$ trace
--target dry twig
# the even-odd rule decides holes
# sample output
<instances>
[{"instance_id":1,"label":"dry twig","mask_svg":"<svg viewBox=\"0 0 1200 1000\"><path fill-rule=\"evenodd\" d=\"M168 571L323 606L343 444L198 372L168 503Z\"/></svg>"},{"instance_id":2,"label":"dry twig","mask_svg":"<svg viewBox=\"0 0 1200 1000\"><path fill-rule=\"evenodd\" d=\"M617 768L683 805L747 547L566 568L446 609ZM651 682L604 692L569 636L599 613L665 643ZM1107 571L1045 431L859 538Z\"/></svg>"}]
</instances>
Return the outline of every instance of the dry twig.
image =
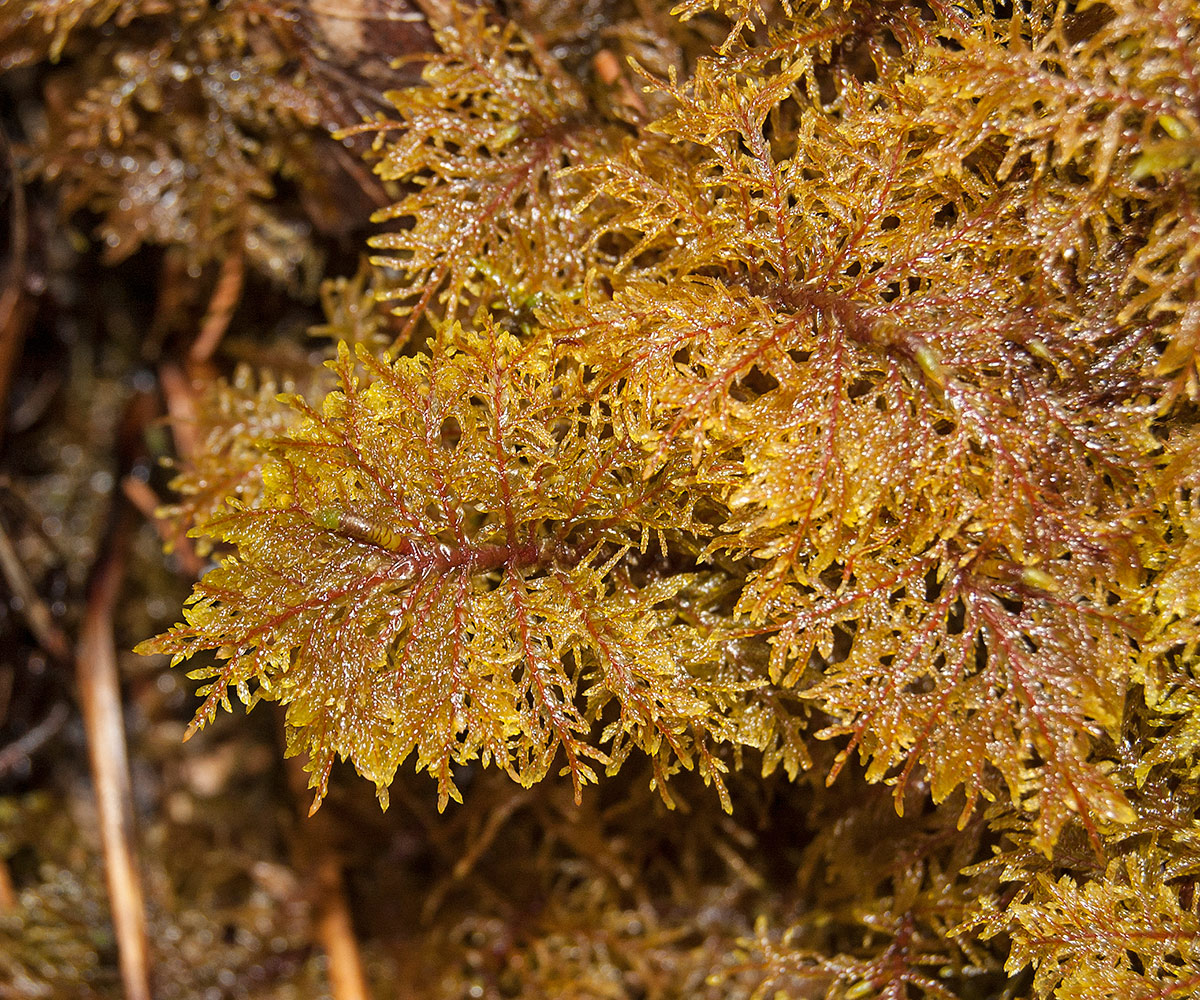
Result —
<instances>
[{"instance_id":1,"label":"dry twig","mask_svg":"<svg viewBox=\"0 0 1200 1000\"><path fill-rule=\"evenodd\" d=\"M166 518L160 516L161 501L150 485L143 480L131 475L123 478L121 484L123 494L142 515L154 525L164 545L174 554L183 573L190 578L198 578L204 566L184 528L173 524Z\"/></svg>"},{"instance_id":2,"label":"dry twig","mask_svg":"<svg viewBox=\"0 0 1200 1000\"><path fill-rule=\"evenodd\" d=\"M371 1000L346 898L340 862L327 852L320 859L314 872L316 884L320 893L316 926L317 935L328 957L328 971L333 1000Z\"/></svg>"},{"instance_id":3,"label":"dry twig","mask_svg":"<svg viewBox=\"0 0 1200 1000\"><path fill-rule=\"evenodd\" d=\"M245 265L244 254L239 250L228 255L222 263L217 282L199 332L189 351L189 360L194 363L203 363L211 358L227 329L242 293L245 275Z\"/></svg>"},{"instance_id":4,"label":"dry twig","mask_svg":"<svg viewBox=\"0 0 1200 1000\"><path fill-rule=\"evenodd\" d=\"M65 723L69 714L67 706L62 702L56 702L42 721L0 751L0 776L4 775L32 757L36 752L57 734Z\"/></svg>"},{"instance_id":5,"label":"dry twig","mask_svg":"<svg viewBox=\"0 0 1200 1000\"><path fill-rule=\"evenodd\" d=\"M469 848L455 863L451 871L430 892L422 908L422 923L430 924L450 891L472 873L479 861L492 845L500 831L505 827L514 813L532 801L532 794L528 788L514 794L488 815L481 829L473 839Z\"/></svg>"},{"instance_id":6,"label":"dry twig","mask_svg":"<svg viewBox=\"0 0 1200 1000\"><path fill-rule=\"evenodd\" d=\"M21 610L31 630L41 646L55 661L63 664L70 662L70 645L65 635L54 620L49 610L36 591L12 542L4 528L0 524L0 570L11 593L21 601Z\"/></svg>"},{"instance_id":7,"label":"dry twig","mask_svg":"<svg viewBox=\"0 0 1200 1000\"><path fill-rule=\"evenodd\" d=\"M180 368L171 364L163 364L159 370L159 381L168 411L170 429L174 440L176 452L185 463L195 457L199 448L198 423L195 394L189 379Z\"/></svg>"},{"instance_id":8,"label":"dry twig","mask_svg":"<svg viewBox=\"0 0 1200 1000\"><path fill-rule=\"evenodd\" d=\"M317 937L327 956L330 988L333 1000L371 1000L361 957L354 931L346 895L341 862L330 845L330 839L321 816L301 821L297 839L297 864L308 871L315 886L316 926ZM288 778L293 797L302 816L308 813L309 793L306 774L301 759L293 757L287 760Z\"/></svg>"},{"instance_id":9,"label":"dry twig","mask_svg":"<svg viewBox=\"0 0 1200 1000\"><path fill-rule=\"evenodd\" d=\"M0 913L15 910L18 901L14 885L5 859L0 858Z\"/></svg>"},{"instance_id":10,"label":"dry twig","mask_svg":"<svg viewBox=\"0 0 1200 1000\"><path fill-rule=\"evenodd\" d=\"M23 344L27 327L32 315L31 303L25 291L25 264L28 239L27 211L24 191L7 137L0 130L0 140L7 160L10 179L10 203L8 212L10 223L9 267L0 296L0 435L3 434L10 381Z\"/></svg>"},{"instance_id":11,"label":"dry twig","mask_svg":"<svg viewBox=\"0 0 1200 1000\"><path fill-rule=\"evenodd\" d=\"M124 574L130 518L127 507L92 579L76 657L76 674L96 795L101 837L113 923L119 951L119 962L126 1000L150 1000L148 948L143 895L136 857L131 789L112 621Z\"/></svg>"}]
</instances>

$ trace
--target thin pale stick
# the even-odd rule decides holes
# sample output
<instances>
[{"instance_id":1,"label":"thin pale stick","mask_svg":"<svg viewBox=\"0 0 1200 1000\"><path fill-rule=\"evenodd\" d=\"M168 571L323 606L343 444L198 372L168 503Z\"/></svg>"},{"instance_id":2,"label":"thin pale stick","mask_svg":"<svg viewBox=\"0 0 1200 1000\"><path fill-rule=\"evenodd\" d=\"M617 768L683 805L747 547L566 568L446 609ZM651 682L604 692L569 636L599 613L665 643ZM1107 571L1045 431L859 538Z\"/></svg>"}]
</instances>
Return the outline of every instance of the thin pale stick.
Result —
<instances>
[{"instance_id":1,"label":"thin pale stick","mask_svg":"<svg viewBox=\"0 0 1200 1000\"><path fill-rule=\"evenodd\" d=\"M125 1000L150 1000L149 959L143 892L136 857L132 798L112 620L124 573L126 530L117 530L115 543L103 556L89 588L88 600L76 657L76 673L96 797L105 869Z\"/></svg>"},{"instance_id":2,"label":"thin pale stick","mask_svg":"<svg viewBox=\"0 0 1200 1000\"><path fill-rule=\"evenodd\" d=\"M316 930L318 939L327 956L330 991L334 1000L371 1000L364 969L347 902L341 863L329 846L329 838L322 835L322 822L319 816L313 819L300 821L297 857L298 865L309 872L316 886ZM306 775L300 758L292 757L286 762L289 785L301 815L307 814L309 794Z\"/></svg>"},{"instance_id":3,"label":"thin pale stick","mask_svg":"<svg viewBox=\"0 0 1200 1000\"><path fill-rule=\"evenodd\" d=\"M371 1000L345 894L341 867L337 860L327 853L317 862L316 883L321 894L318 904L317 935L328 957L328 971L331 993L335 1000Z\"/></svg>"},{"instance_id":4,"label":"thin pale stick","mask_svg":"<svg viewBox=\"0 0 1200 1000\"><path fill-rule=\"evenodd\" d=\"M7 863L4 858L0 858L0 913L13 911L17 907L18 899Z\"/></svg>"},{"instance_id":5,"label":"thin pale stick","mask_svg":"<svg viewBox=\"0 0 1200 1000\"><path fill-rule=\"evenodd\" d=\"M190 461L199 453L199 438L195 396L190 380L178 367L172 364L163 364L159 370L159 381L166 404L169 417L169 424L177 453L184 462Z\"/></svg>"},{"instance_id":6,"label":"thin pale stick","mask_svg":"<svg viewBox=\"0 0 1200 1000\"><path fill-rule=\"evenodd\" d=\"M41 647L58 663L64 664L70 661L70 645L65 635L54 620L49 610L36 591L15 548L6 532L0 524L0 570L12 594L20 600L22 614Z\"/></svg>"},{"instance_id":7,"label":"thin pale stick","mask_svg":"<svg viewBox=\"0 0 1200 1000\"><path fill-rule=\"evenodd\" d=\"M237 250L225 258L198 336L191 346L188 359L195 364L208 361L215 352L228 327L235 309L240 300L244 283L245 265L243 253Z\"/></svg>"},{"instance_id":8,"label":"thin pale stick","mask_svg":"<svg viewBox=\"0 0 1200 1000\"><path fill-rule=\"evenodd\" d=\"M0 138L9 167L11 196L9 212L11 239L9 250L9 266L3 289L0 293L0 433L3 435L10 383L23 346L27 327L34 310L25 292L26 258L28 239L27 211L24 189L7 135L0 131Z\"/></svg>"},{"instance_id":9,"label":"thin pale stick","mask_svg":"<svg viewBox=\"0 0 1200 1000\"><path fill-rule=\"evenodd\" d=\"M144 481L133 476L125 476L121 483L123 493L136 509L154 525L164 545L169 545L177 560L180 568L187 577L198 578L204 566L184 528L172 525L168 519L159 516L161 501L150 485Z\"/></svg>"},{"instance_id":10,"label":"thin pale stick","mask_svg":"<svg viewBox=\"0 0 1200 1000\"><path fill-rule=\"evenodd\" d=\"M10 771L28 762L36 752L55 736L61 730L69 715L69 711L65 703L57 701L42 721L0 751L0 777L4 776Z\"/></svg>"}]
</instances>

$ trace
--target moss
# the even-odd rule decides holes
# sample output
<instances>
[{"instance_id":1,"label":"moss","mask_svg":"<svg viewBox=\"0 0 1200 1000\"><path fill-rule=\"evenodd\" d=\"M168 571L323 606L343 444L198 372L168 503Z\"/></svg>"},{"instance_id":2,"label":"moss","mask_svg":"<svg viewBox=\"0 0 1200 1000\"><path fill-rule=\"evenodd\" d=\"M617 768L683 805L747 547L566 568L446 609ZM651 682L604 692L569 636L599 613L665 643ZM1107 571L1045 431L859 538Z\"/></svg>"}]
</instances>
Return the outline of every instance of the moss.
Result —
<instances>
[{"instance_id":1,"label":"moss","mask_svg":"<svg viewBox=\"0 0 1200 1000\"><path fill-rule=\"evenodd\" d=\"M389 973L436 995L555 995L1093 996L1189 995L1200 980L1194 945L1197 562L1198 101L1195 4L767 4L695 0L669 14L645 4L585 3L578 33L535 2L471 9L429 4L434 46L419 83L351 84L306 48L316 37L236 2L179 15L178 40L153 42L157 13L127 14L131 27L66 69L59 95L73 110L46 132L40 160L73 207L89 206L117 258L153 240L214 290L203 326L214 330L243 258L300 297L330 235L373 224L370 265L324 285L320 338L261 376L202 377L172 516L217 556L174 626L138 648L191 662L204 700L190 732L211 724L232 699L285 706L288 753L304 757L317 800L338 798L334 761L346 758L420 830L402 846L378 817L375 836L399 852L397 884L426 900L422 930L364 930L373 945L436 955ZM181 164L180 230L120 187L152 173L141 148ZM344 166L358 197L343 208L319 185L325 123L365 155L372 178ZM436 796L411 782L408 763L436 779ZM118 177L102 160L128 152L134 165ZM47 46L78 37L50 18ZM373 889L361 907L389 913Z\"/></svg>"}]
</instances>

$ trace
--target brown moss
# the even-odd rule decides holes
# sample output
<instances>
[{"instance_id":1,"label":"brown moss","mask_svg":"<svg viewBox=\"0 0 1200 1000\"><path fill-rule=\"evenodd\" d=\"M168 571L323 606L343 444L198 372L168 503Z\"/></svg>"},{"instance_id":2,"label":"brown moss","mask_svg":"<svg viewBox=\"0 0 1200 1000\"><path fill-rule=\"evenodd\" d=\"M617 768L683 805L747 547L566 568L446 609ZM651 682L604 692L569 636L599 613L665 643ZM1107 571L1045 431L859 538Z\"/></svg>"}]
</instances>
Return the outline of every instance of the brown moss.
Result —
<instances>
[{"instance_id":1,"label":"brown moss","mask_svg":"<svg viewBox=\"0 0 1200 1000\"><path fill-rule=\"evenodd\" d=\"M695 1L669 15L646 4L586 4L587 38L535 3L436 11L436 47L421 81L359 104L316 98L334 77L308 69L302 38L237 3L196 13L162 59L190 75L167 84L150 53L118 36L84 58L44 158L73 205L89 205L123 253L149 240L183 247L183 229L123 226L121 179L102 157L163 146L184 170L204 161L187 123L212 120L222 159L181 191L182 219L210 236L195 263L218 262L311 217L317 126L335 108L346 137L371 137L376 256L356 280L327 284L320 335L342 342L276 399L274 376L240 376L197 397L205 443L180 459L178 516L218 555L175 626L139 648L195 661L204 699L194 730L233 699L287 707L287 752L304 755L320 803L337 757L347 759L420 830L398 847L396 886L424 896L429 930L364 931L402 956L432 948L436 961L389 973L445 996L660 996L1185 996L1196 990L1196 653L1200 627L1196 445L1200 106L1195 3L759 3ZM400 767L410 759L437 779L437 813ZM293 281L315 256L287 236ZM277 218L279 182L307 192ZM76 37L51 19L48 45Z\"/></svg>"}]
</instances>

